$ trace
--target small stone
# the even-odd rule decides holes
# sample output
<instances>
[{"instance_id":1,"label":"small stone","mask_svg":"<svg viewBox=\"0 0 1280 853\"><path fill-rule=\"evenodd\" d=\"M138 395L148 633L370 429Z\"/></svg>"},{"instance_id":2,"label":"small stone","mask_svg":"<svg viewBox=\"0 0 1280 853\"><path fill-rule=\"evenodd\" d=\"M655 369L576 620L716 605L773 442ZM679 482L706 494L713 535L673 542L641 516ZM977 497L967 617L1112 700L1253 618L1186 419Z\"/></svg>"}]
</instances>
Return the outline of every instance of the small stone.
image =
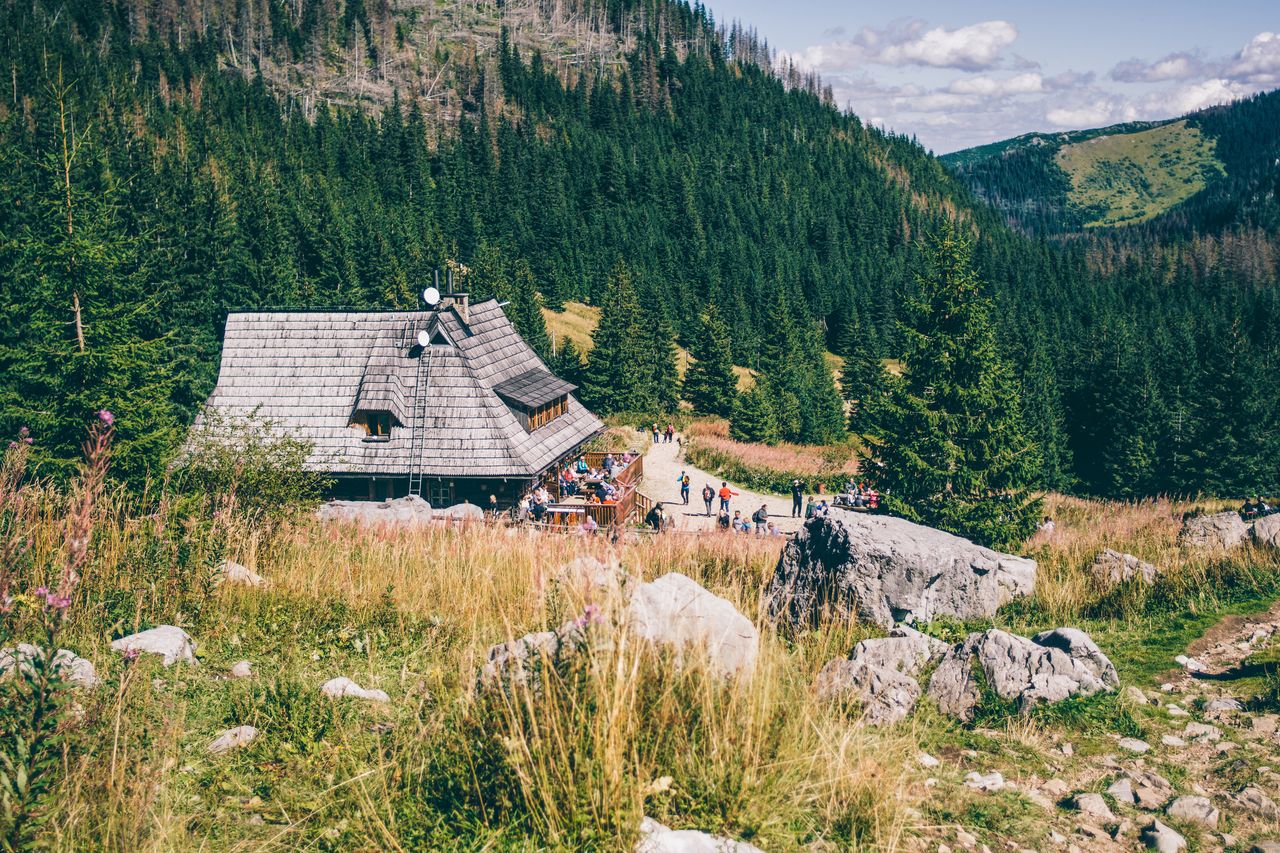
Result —
<instances>
[{"instance_id":1,"label":"small stone","mask_svg":"<svg viewBox=\"0 0 1280 853\"><path fill-rule=\"evenodd\" d=\"M1142 841L1147 847L1160 853L1177 853L1186 849L1187 845L1185 838L1171 828L1157 820L1153 822L1142 830L1140 837Z\"/></svg>"},{"instance_id":2,"label":"small stone","mask_svg":"<svg viewBox=\"0 0 1280 853\"><path fill-rule=\"evenodd\" d=\"M1216 745L1215 750L1218 754L1225 754L1239 747L1238 744L1228 741L1222 741Z\"/></svg>"},{"instance_id":3,"label":"small stone","mask_svg":"<svg viewBox=\"0 0 1280 853\"><path fill-rule=\"evenodd\" d=\"M1280 810L1275 802L1261 789L1256 786L1249 786L1233 797L1233 802L1245 809L1263 816L1271 820L1276 820L1280 815Z\"/></svg>"},{"instance_id":4,"label":"small stone","mask_svg":"<svg viewBox=\"0 0 1280 853\"><path fill-rule=\"evenodd\" d=\"M111 649L124 653L147 653L161 656L163 665L167 667L179 662L196 664L196 642L180 627L164 625L111 641Z\"/></svg>"},{"instance_id":5,"label":"small stone","mask_svg":"<svg viewBox=\"0 0 1280 853\"><path fill-rule=\"evenodd\" d=\"M1136 804L1136 798L1133 792L1132 783L1128 778L1122 778L1114 782L1106 789L1106 793L1110 795L1118 802L1129 804Z\"/></svg>"},{"instance_id":6,"label":"small stone","mask_svg":"<svg viewBox=\"0 0 1280 853\"><path fill-rule=\"evenodd\" d=\"M1161 684L1160 690L1165 693L1172 693L1176 691L1175 684L1166 682Z\"/></svg>"},{"instance_id":7,"label":"small stone","mask_svg":"<svg viewBox=\"0 0 1280 853\"><path fill-rule=\"evenodd\" d=\"M1121 748L1133 753L1140 754L1148 752L1151 748L1149 744L1139 739L1130 737L1124 737L1119 740L1118 744Z\"/></svg>"},{"instance_id":8,"label":"small stone","mask_svg":"<svg viewBox=\"0 0 1280 853\"><path fill-rule=\"evenodd\" d=\"M1222 697L1209 701L1204 707L1205 714L1211 714L1227 712L1234 712L1243 710L1243 705L1236 699L1229 697Z\"/></svg>"},{"instance_id":9,"label":"small stone","mask_svg":"<svg viewBox=\"0 0 1280 853\"><path fill-rule=\"evenodd\" d=\"M1060 779L1052 779L1041 785L1041 790L1048 796L1054 799L1061 799L1069 793L1070 789L1066 782Z\"/></svg>"},{"instance_id":10,"label":"small stone","mask_svg":"<svg viewBox=\"0 0 1280 853\"><path fill-rule=\"evenodd\" d=\"M1184 739L1174 735L1166 734L1161 737L1161 744L1170 747L1181 748L1186 746L1186 742Z\"/></svg>"},{"instance_id":11,"label":"small stone","mask_svg":"<svg viewBox=\"0 0 1280 853\"><path fill-rule=\"evenodd\" d=\"M694 830L673 830L647 816L640 822L640 839L634 849L634 853L679 853L679 851L717 851L717 853L763 853L758 848L750 844Z\"/></svg>"},{"instance_id":12,"label":"small stone","mask_svg":"<svg viewBox=\"0 0 1280 853\"><path fill-rule=\"evenodd\" d=\"M1166 712L1172 717L1179 717L1183 718L1190 717L1190 713L1176 704L1170 704L1166 706Z\"/></svg>"},{"instance_id":13,"label":"small stone","mask_svg":"<svg viewBox=\"0 0 1280 853\"><path fill-rule=\"evenodd\" d=\"M1072 742L1064 742L1059 749L1064 756L1070 757L1074 755L1074 750Z\"/></svg>"},{"instance_id":14,"label":"small stone","mask_svg":"<svg viewBox=\"0 0 1280 853\"><path fill-rule=\"evenodd\" d=\"M1048 836L1049 842L1060 845L1067 843L1067 838L1055 830L1051 830Z\"/></svg>"},{"instance_id":15,"label":"small stone","mask_svg":"<svg viewBox=\"0 0 1280 853\"><path fill-rule=\"evenodd\" d=\"M1096 793L1083 793L1075 796L1073 802L1077 810L1083 815L1105 822L1115 821L1115 817L1102 796Z\"/></svg>"},{"instance_id":16,"label":"small stone","mask_svg":"<svg viewBox=\"0 0 1280 853\"><path fill-rule=\"evenodd\" d=\"M936 758L925 752L920 752L917 759L919 764L923 767L930 768L939 766L941 762Z\"/></svg>"},{"instance_id":17,"label":"small stone","mask_svg":"<svg viewBox=\"0 0 1280 853\"><path fill-rule=\"evenodd\" d=\"M1166 809L1166 813L1172 817L1185 821L1197 823L1211 829L1216 828L1220 817L1220 811L1204 796L1182 796L1175 799Z\"/></svg>"},{"instance_id":18,"label":"small stone","mask_svg":"<svg viewBox=\"0 0 1280 853\"><path fill-rule=\"evenodd\" d=\"M1133 704L1141 706L1149 704L1145 695L1141 689L1135 686L1129 686L1124 689L1123 694L1126 699Z\"/></svg>"},{"instance_id":19,"label":"small stone","mask_svg":"<svg viewBox=\"0 0 1280 853\"><path fill-rule=\"evenodd\" d=\"M1257 842L1250 848L1250 853L1280 853L1280 840L1267 840L1263 841Z\"/></svg>"},{"instance_id":20,"label":"small stone","mask_svg":"<svg viewBox=\"0 0 1280 853\"><path fill-rule=\"evenodd\" d=\"M977 845L978 841L977 837L968 832L962 828L958 827L955 829L956 840L958 844L967 849L971 849Z\"/></svg>"},{"instance_id":21,"label":"small stone","mask_svg":"<svg viewBox=\"0 0 1280 853\"><path fill-rule=\"evenodd\" d=\"M1253 731L1262 734L1274 734L1280 726L1280 715L1272 714L1261 714L1250 718L1250 724Z\"/></svg>"},{"instance_id":22,"label":"small stone","mask_svg":"<svg viewBox=\"0 0 1280 853\"><path fill-rule=\"evenodd\" d=\"M1214 725L1195 722L1188 722L1182 734L1187 738L1202 743L1215 742L1221 739L1222 734L1220 729Z\"/></svg>"},{"instance_id":23,"label":"small stone","mask_svg":"<svg viewBox=\"0 0 1280 853\"><path fill-rule=\"evenodd\" d=\"M216 739L207 746L207 751L213 754L222 754L232 750L244 747L253 742L258 736L258 730L252 726L244 725L225 730L218 735Z\"/></svg>"},{"instance_id":24,"label":"small stone","mask_svg":"<svg viewBox=\"0 0 1280 853\"><path fill-rule=\"evenodd\" d=\"M268 585L267 580L250 569L236 562L226 560L219 566L222 581L228 584L252 587L259 587Z\"/></svg>"},{"instance_id":25,"label":"small stone","mask_svg":"<svg viewBox=\"0 0 1280 853\"><path fill-rule=\"evenodd\" d=\"M1206 667L1201 663L1195 659L1184 655L1179 655L1173 660L1189 672L1202 672L1206 671Z\"/></svg>"},{"instance_id":26,"label":"small stone","mask_svg":"<svg viewBox=\"0 0 1280 853\"><path fill-rule=\"evenodd\" d=\"M361 688L358 684L346 677L337 677L326 682L320 689L321 694L333 700L344 698L359 698L382 703L390 702L390 696L382 690Z\"/></svg>"},{"instance_id":27,"label":"small stone","mask_svg":"<svg viewBox=\"0 0 1280 853\"><path fill-rule=\"evenodd\" d=\"M973 771L966 775L964 784L968 787L990 793L1001 790L1006 786L1002 775L997 770L984 775Z\"/></svg>"},{"instance_id":28,"label":"small stone","mask_svg":"<svg viewBox=\"0 0 1280 853\"><path fill-rule=\"evenodd\" d=\"M234 678L247 678L253 675L251 661L243 660L232 665L228 673Z\"/></svg>"}]
</instances>

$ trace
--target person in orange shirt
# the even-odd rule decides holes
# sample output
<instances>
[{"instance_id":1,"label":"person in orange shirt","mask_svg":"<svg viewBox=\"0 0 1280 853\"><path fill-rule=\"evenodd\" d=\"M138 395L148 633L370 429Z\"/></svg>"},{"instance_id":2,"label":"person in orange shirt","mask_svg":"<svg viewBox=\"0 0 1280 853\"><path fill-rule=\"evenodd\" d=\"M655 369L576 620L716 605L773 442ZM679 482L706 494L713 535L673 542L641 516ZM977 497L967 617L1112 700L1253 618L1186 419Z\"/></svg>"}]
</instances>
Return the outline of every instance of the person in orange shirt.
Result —
<instances>
[{"instance_id":1,"label":"person in orange shirt","mask_svg":"<svg viewBox=\"0 0 1280 853\"><path fill-rule=\"evenodd\" d=\"M720 504L720 508L725 511L729 510L731 497L740 494L732 490L727 486L727 482L723 482L719 491Z\"/></svg>"}]
</instances>

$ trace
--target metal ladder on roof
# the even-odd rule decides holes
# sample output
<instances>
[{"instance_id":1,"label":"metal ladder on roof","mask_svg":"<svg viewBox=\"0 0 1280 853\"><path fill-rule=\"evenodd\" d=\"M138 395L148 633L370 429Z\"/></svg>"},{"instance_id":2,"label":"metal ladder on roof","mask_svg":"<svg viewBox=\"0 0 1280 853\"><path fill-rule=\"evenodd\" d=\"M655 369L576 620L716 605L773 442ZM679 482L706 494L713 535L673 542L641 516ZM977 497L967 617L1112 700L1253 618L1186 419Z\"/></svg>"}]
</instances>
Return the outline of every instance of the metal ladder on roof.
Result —
<instances>
[{"instance_id":1,"label":"metal ladder on roof","mask_svg":"<svg viewBox=\"0 0 1280 853\"><path fill-rule=\"evenodd\" d=\"M422 497L424 455L426 432L427 427L426 423L430 390L430 369L433 347L429 345L424 348L419 358L412 414L411 442L409 476L409 494Z\"/></svg>"}]
</instances>

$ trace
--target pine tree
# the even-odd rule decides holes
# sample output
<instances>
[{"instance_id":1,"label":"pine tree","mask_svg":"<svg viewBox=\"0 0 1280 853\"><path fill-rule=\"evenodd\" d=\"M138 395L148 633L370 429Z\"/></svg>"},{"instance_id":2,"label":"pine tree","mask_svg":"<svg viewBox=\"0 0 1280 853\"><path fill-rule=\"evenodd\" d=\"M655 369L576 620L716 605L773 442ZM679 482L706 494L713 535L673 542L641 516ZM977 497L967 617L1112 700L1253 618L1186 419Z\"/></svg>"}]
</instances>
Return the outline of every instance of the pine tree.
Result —
<instances>
[{"instance_id":1,"label":"pine tree","mask_svg":"<svg viewBox=\"0 0 1280 853\"><path fill-rule=\"evenodd\" d=\"M602 413L636 412L645 411L650 398L646 383L641 314L630 270L620 259L611 273L602 306L601 318L593 337L593 346L587 360L581 391L584 404Z\"/></svg>"},{"instance_id":2,"label":"pine tree","mask_svg":"<svg viewBox=\"0 0 1280 853\"><path fill-rule=\"evenodd\" d=\"M715 304L711 302L700 316L696 334L691 342L690 353L694 360L687 369L681 394L693 407L695 412L729 417L733 414L737 396L737 379L733 367L729 331L720 316Z\"/></svg>"},{"instance_id":3,"label":"pine tree","mask_svg":"<svg viewBox=\"0 0 1280 853\"><path fill-rule=\"evenodd\" d=\"M778 391L767 378L762 378L749 390L739 395L730 426L730 436L740 442L774 444L780 440L780 431L775 406Z\"/></svg>"},{"instance_id":4,"label":"pine tree","mask_svg":"<svg viewBox=\"0 0 1280 853\"><path fill-rule=\"evenodd\" d=\"M875 423L877 409L888 388L887 375L882 361L870 348L860 348L846 353L841 375L841 389L844 397L849 403L848 430L856 435L866 434Z\"/></svg>"},{"instance_id":5,"label":"pine tree","mask_svg":"<svg viewBox=\"0 0 1280 853\"><path fill-rule=\"evenodd\" d=\"M571 339L565 338L556 351L549 360L548 366L555 375L575 385L581 386L583 382L584 368L582 355Z\"/></svg>"},{"instance_id":6,"label":"pine tree","mask_svg":"<svg viewBox=\"0 0 1280 853\"><path fill-rule=\"evenodd\" d=\"M927 273L918 278L919 293L908 302L900 330L905 346L904 374L892 383L871 431L878 438L868 476L886 496L889 509L912 519L1003 548L1019 542L1033 531L1040 514L1040 500L1029 493L1039 474L1039 455L1023 426L1017 385L998 349L988 302L971 264L971 244L950 225L929 246Z\"/></svg>"},{"instance_id":7,"label":"pine tree","mask_svg":"<svg viewBox=\"0 0 1280 853\"><path fill-rule=\"evenodd\" d=\"M638 397L644 401L639 410L655 413L670 413L675 411L679 404L678 394L679 380L676 359L677 355L674 332L664 313L652 298L645 303L653 306L641 324L639 338L640 352Z\"/></svg>"}]
</instances>

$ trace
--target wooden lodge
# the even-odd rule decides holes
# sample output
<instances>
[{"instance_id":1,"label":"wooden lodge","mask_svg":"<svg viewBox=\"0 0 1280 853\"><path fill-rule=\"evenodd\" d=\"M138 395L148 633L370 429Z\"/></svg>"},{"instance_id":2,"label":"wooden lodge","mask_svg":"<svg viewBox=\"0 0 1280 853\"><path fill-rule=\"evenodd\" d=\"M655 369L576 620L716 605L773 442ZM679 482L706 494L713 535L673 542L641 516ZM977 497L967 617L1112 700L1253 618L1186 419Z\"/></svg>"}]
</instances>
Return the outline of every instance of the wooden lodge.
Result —
<instances>
[{"instance_id":1,"label":"wooden lodge","mask_svg":"<svg viewBox=\"0 0 1280 853\"><path fill-rule=\"evenodd\" d=\"M246 312L229 314L217 384L206 405L226 419L248 418L311 443L307 467L333 478L333 498L382 500L417 493L437 507L468 502L487 508L492 494L505 509L538 484L555 477L567 461L576 460L585 444L603 430L603 424L574 397L576 387L554 376L522 338L494 299L469 306L465 295L450 295L429 311Z\"/></svg>"}]
</instances>

